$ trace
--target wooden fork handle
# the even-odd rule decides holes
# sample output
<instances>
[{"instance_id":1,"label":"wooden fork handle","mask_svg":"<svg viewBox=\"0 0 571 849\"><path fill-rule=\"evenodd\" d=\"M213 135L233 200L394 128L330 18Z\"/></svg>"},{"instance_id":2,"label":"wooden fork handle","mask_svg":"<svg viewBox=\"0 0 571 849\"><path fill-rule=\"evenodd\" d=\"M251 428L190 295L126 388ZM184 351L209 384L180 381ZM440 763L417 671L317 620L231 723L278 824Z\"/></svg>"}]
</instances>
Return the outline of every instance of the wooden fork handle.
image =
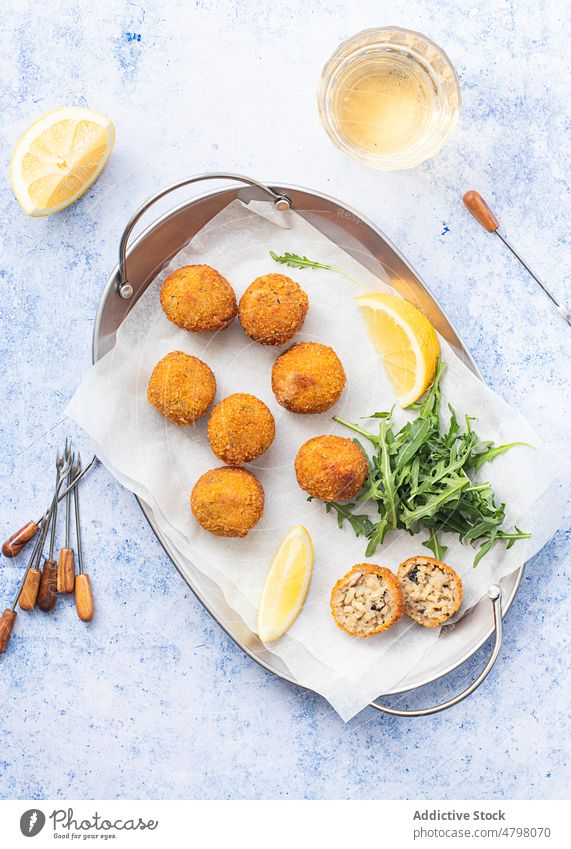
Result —
<instances>
[{"instance_id":1,"label":"wooden fork handle","mask_svg":"<svg viewBox=\"0 0 571 849\"><path fill-rule=\"evenodd\" d=\"M88 622L93 619L94 611L94 605L93 594L91 586L90 579L88 574L83 573L77 575L75 579L75 595L76 609L79 617L83 622Z\"/></svg>"},{"instance_id":2,"label":"wooden fork handle","mask_svg":"<svg viewBox=\"0 0 571 849\"><path fill-rule=\"evenodd\" d=\"M75 572L74 549L65 547L60 550L57 575L57 589L58 593L73 593L75 585Z\"/></svg>"},{"instance_id":3,"label":"wooden fork handle","mask_svg":"<svg viewBox=\"0 0 571 849\"><path fill-rule=\"evenodd\" d=\"M4 653L6 650L11 637L12 632L15 619L16 619L16 612L9 608L5 609L0 618L0 653Z\"/></svg>"},{"instance_id":4,"label":"wooden fork handle","mask_svg":"<svg viewBox=\"0 0 571 849\"><path fill-rule=\"evenodd\" d=\"M29 570L20 594L19 604L21 609L29 611L33 610L36 604L38 596L41 578L41 574L39 569L32 567Z\"/></svg>"},{"instance_id":5,"label":"wooden fork handle","mask_svg":"<svg viewBox=\"0 0 571 849\"><path fill-rule=\"evenodd\" d=\"M473 190L464 193L463 200L465 205L478 222L489 232L495 232L499 227L499 222L494 213L479 193Z\"/></svg>"},{"instance_id":6,"label":"wooden fork handle","mask_svg":"<svg viewBox=\"0 0 571 849\"><path fill-rule=\"evenodd\" d=\"M51 611L55 607L57 600L57 563L53 560L46 560L44 564L40 581L39 593L38 594L37 605L42 611L47 612Z\"/></svg>"},{"instance_id":7,"label":"wooden fork handle","mask_svg":"<svg viewBox=\"0 0 571 849\"><path fill-rule=\"evenodd\" d=\"M7 557L15 557L22 549L35 535L39 528L38 524L31 520L7 539L2 546L2 554Z\"/></svg>"}]
</instances>

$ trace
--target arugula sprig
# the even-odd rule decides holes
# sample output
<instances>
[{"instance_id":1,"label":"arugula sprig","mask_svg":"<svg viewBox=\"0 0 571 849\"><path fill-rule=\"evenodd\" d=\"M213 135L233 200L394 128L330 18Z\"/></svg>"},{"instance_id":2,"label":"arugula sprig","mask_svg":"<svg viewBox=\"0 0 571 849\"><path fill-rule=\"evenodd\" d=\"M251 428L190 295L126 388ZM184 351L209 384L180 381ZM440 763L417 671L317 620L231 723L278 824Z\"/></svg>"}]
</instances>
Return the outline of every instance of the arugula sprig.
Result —
<instances>
[{"instance_id":1,"label":"arugula sprig","mask_svg":"<svg viewBox=\"0 0 571 849\"><path fill-rule=\"evenodd\" d=\"M355 533L356 537L367 536L373 531L373 523L367 515L361 515L352 513L352 509L357 505L353 504L341 504L334 502L328 502L325 506L328 513L333 510L337 513L338 524L341 528L345 520L349 522Z\"/></svg>"},{"instance_id":2,"label":"arugula sprig","mask_svg":"<svg viewBox=\"0 0 571 849\"><path fill-rule=\"evenodd\" d=\"M358 282L345 271L330 265L311 260L305 256L301 256L287 251L280 255L273 251L269 251L270 255L275 262L286 265L292 268L303 269L307 268L328 270L342 275L358 285Z\"/></svg>"},{"instance_id":3,"label":"arugula sprig","mask_svg":"<svg viewBox=\"0 0 571 849\"><path fill-rule=\"evenodd\" d=\"M368 541L365 555L371 557L390 531L402 529L413 535L426 529L430 535L422 544L441 560L447 549L438 536L445 532L456 533L461 541L478 547L474 560L474 568L498 541L504 541L509 549L517 540L531 537L517 527L512 531L504 531L505 505L497 503L490 483L477 481L476 476L482 466L513 447L528 443L516 442L495 446L492 442L480 440L472 425L474 418L466 416L463 430L453 407L449 406L450 416L446 430L442 429L440 421L441 396L440 383L444 365L439 362L434 380L422 399L410 407L418 415L397 431L392 420L392 411L374 413L366 418L379 420L377 433L335 416L335 420L369 442L373 450L368 457L369 472L363 487L353 503L347 504L329 502L325 505L327 512L335 511L340 528L347 520L351 525L357 537L365 536ZM375 522L365 514L355 512L360 504L371 503L376 506L378 518ZM363 448L361 441L354 439Z\"/></svg>"}]
</instances>

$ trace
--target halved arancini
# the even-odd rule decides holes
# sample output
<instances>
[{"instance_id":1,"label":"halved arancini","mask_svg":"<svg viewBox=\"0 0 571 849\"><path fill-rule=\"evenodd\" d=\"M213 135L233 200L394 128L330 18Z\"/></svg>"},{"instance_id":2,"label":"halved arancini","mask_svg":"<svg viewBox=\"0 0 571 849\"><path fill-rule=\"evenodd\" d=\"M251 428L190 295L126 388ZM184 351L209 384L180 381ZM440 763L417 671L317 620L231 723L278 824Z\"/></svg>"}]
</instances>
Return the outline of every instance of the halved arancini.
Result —
<instances>
[{"instance_id":1,"label":"halved arancini","mask_svg":"<svg viewBox=\"0 0 571 849\"><path fill-rule=\"evenodd\" d=\"M331 611L336 624L350 635L365 638L385 631L402 618L404 611L404 603L402 591L397 577L387 568L373 564L357 564L333 586L330 603Z\"/></svg>"},{"instance_id":2,"label":"halved arancini","mask_svg":"<svg viewBox=\"0 0 571 849\"><path fill-rule=\"evenodd\" d=\"M399 565L397 574L404 596L405 612L418 623L426 627L438 627L453 615L461 605L463 592L461 579L453 569L441 561L431 557L421 555L409 558Z\"/></svg>"}]
</instances>

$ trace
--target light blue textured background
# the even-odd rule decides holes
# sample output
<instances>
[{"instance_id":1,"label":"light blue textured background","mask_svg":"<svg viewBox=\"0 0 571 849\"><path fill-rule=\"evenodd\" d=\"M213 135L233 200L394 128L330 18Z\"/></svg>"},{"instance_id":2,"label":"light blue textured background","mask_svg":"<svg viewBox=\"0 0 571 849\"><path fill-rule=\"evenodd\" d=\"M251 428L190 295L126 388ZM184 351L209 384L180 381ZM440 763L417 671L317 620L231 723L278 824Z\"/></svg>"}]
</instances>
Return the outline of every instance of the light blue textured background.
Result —
<instances>
[{"instance_id":1,"label":"light blue textured background","mask_svg":"<svg viewBox=\"0 0 571 849\"><path fill-rule=\"evenodd\" d=\"M500 242L480 229L462 207L462 193L474 186L492 201L508 232L561 298L571 301L569 218L571 79L568 54L571 26L560 0L529 3L385 0L258 2L252 0L49 2L17 0L3 5L0 31L1 137L0 185L1 391L0 533L4 536L47 501L53 452L68 430L61 412L90 361L91 333L100 293L115 260L119 235L130 213L149 195L179 177L207 170L236 170L267 181L303 184L333 195L360 209L388 234L432 287L472 351L486 379L551 441L569 444L570 331ZM507 623L501 661L479 694L442 716L417 720L390 719L366 710L346 726L321 698L281 682L251 663L199 606L147 527L133 497L98 467L82 490L85 554L96 592L97 618L86 628L65 599L51 616L20 614L10 649L0 660L0 795L4 798L566 798L571 791L569 703L570 611L569 522L530 564ZM314 94L322 64L340 41L363 27L395 23L425 32L446 48L460 74L464 102L458 132L438 158L410 172L384 174L366 170L337 153L320 128ZM12 197L7 173L11 148L28 123L52 108L75 103L108 112L117 126L117 147L104 174L81 201L63 213L43 221L26 218ZM400 703L419 705L456 691L483 662L483 651L459 672ZM0 590L7 604L21 575L22 561L0 560Z\"/></svg>"}]
</instances>

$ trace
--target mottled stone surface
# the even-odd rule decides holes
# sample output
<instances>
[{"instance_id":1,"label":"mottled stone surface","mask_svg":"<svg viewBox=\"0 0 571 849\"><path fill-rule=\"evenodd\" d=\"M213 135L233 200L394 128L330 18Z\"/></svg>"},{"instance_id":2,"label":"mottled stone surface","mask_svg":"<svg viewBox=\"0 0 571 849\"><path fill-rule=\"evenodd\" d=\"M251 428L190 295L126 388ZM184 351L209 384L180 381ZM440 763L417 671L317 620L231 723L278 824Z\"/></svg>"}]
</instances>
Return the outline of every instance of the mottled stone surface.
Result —
<instances>
[{"instance_id":1,"label":"mottled stone surface","mask_svg":"<svg viewBox=\"0 0 571 849\"><path fill-rule=\"evenodd\" d=\"M386 0L343 2L182 2L29 2L14 0L1 13L0 250L1 309L0 528L3 536L44 504L52 476L52 455L68 430L61 411L90 361L92 324L103 285L116 260L118 236L130 214L147 196L183 175L210 170L239 171L264 180L311 186L359 208L389 235L428 282L471 349L486 379L552 442L569 443L570 331L497 238L485 234L463 209L461 194L476 187L493 202L506 230L561 298L571 301L569 224L570 30L564 4L552 0L532 5L510 0L478 4L405 0L396 6ZM202 609L164 554L130 495L99 467L83 487L84 547L98 609L92 625L80 623L67 599L51 615L21 613L9 652L0 660L3 706L0 722L0 796L90 798L568 798L571 788L569 745L569 522L530 564L507 623L501 662L478 695L440 717L406 721L365 711L346 726L321 698L279 681L249 661ZM464 103L458 133L439 157L411 172L384 174L368 171L337 153L320 128L314 94L321 67L339 41L364 27L388 23L421 29L445 47L460 72ZM107 112L117 125L117 146L105 173L80 202L52 219L28 220L12 198L7 174L11 147L31 120L62 104L85 105ZM419 705L453 693L483 664L483 651L459 672L400 703ZM6 603L16 587L23 562L0 559L0 586Z\"/></svg>"}]
</instances>

